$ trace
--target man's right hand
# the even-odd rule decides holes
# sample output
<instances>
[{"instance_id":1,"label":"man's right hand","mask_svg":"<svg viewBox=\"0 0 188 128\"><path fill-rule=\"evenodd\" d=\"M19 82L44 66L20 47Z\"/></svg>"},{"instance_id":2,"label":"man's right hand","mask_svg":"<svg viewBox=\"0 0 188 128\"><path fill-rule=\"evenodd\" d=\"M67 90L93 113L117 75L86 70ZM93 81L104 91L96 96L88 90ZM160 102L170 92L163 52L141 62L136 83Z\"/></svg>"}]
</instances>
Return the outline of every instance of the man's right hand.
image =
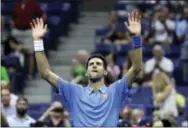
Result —
<instances>
[{"instance_id":1,"label":"man's right hand","mask_svg":"<svg viewBox=\"0 0 188 128\"><path fill-rule=\"evenodd\" d=\"M37 19L33 19L32 23L30 23L32 31L32 35L34 40L38 40L42 38L43 38L43 37L47 31L47 25L44 25L43 20L42 18L39 19L38 17Z\"/></svg>"}]
</instances>

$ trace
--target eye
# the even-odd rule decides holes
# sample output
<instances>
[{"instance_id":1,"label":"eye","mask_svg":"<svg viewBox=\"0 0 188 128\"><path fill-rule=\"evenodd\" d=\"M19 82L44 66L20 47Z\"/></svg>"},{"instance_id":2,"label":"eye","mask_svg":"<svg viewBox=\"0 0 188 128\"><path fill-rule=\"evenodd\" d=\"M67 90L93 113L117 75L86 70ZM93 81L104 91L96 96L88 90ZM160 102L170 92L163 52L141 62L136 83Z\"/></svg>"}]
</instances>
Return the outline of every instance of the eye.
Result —
<instances>
[{"instance_id":1,"label":"eye","mask_svg":"<svg viewBox=\"0 0 188 128\"><path fill-rule=\"evenodd\" d=\"M101 65L101 63L99 62L95 63L98 65Z\"/></svg>"},{"instance_id":2,"label":"eye","mask_svg":"<svg viewBox=\"0 0 188 128\"><path fill-rule=\"evenodd\" d=\"M91 66L94 64L94 63L93 62L88 65Z\"/></svg>"}]
</instances>

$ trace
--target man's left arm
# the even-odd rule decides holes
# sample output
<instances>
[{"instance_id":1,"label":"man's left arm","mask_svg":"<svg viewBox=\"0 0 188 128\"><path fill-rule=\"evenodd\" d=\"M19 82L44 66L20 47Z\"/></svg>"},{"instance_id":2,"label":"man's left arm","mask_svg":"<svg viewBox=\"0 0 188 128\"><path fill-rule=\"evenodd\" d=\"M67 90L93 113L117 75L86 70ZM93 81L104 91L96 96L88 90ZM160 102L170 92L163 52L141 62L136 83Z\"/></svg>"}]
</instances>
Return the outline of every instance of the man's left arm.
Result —
<instances>
[{"instance_id":1,"label":"man's left arm","mask_svg":"<svg viewBox=\"0 0 188 128\"><path fill-rule=\"evenodd\" d=\"M126 75L127 79L128 85L131 85L134 80L139 73L140 73L142 66L142 45L141 28L141 17L139 13L135 11L132 12L130 12L132 13L128 14L128 17L129 25L126 24L126 26L129 31L133 36L132 37L132 44L133 50L132 48L130 55L131 53L131 59L132 65L130 69L128 71Z\"/></svg>"}]
</instances>

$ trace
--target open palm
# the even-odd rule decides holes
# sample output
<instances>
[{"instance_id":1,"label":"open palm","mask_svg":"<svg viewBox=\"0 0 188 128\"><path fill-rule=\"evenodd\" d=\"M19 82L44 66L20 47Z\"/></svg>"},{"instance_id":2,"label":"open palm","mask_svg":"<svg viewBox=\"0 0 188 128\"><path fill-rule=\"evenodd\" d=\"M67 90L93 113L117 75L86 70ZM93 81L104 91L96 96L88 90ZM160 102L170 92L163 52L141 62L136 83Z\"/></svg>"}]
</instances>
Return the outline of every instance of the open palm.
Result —
<instances>
[{"instance_id":1,"label":"open palm","mask_svg":"<svg viewBox=\"0 0 188 128\"><path fill-rule=\"evenodd\" d=\"M42 38L45 34L47 30L47 25L44 26L43 19L41 18L39 19L38 17L36 20L35 18L32 22L31 24L30 22L31 26L33 39L36 40Z\"/></svg>"},{"instance_id":2,"label":"open palm","mask_svg":"<svg viewBox=\"0 0 188 128\"><path fill-rule=\"evenodd\" d=\"M132 12L128 14L128 23L130 25L126 25L128 24L126 23L125 24L127 28L131 34L140 35L141 33L141 15L136 11L132 11Z\"/></svg>"}]
</instances>

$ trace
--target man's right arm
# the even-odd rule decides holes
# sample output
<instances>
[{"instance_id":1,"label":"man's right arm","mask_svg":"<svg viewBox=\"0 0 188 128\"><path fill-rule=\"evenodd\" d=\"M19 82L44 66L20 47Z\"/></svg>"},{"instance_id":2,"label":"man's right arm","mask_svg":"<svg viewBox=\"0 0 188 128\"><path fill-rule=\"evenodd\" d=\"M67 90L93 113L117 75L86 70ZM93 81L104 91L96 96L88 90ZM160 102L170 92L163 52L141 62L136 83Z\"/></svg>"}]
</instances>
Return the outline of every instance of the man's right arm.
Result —
<instances>
[{"instance_id":1,"label":"man's right arm","mask_svg":"<svg viewBox=\"0 0 188 128\"><path fill-rule=\"evenodd\" d=\"M47 30L47 25L44 26L43 19L41 18L36 18L38 19L34 20L33 21L31 24L33 40L34 40L34 45L35 53L37 64L39 71L39 72L43 79L44 79L48 82L53 86L57 88L58 88L57 86L58 76L51 71L50 66L47 59L45 54L44 52L44 48L42 39L45 34Z\"/></svg>"},{"instance_id":2,"label":"man's right arm","mask_svg":"<svg viewBox=\"0 0 188 128\"><path fill-rule=\"evenodd\" d=\"M50 66L46 57L45 53L43 51L41 52L35 52L36 59L39 72L42 78L46 80L48 82L53 86L57 88L58 88L57 86L58 76L54 73L51 71Z\"/></svg>"}]
</instances>

